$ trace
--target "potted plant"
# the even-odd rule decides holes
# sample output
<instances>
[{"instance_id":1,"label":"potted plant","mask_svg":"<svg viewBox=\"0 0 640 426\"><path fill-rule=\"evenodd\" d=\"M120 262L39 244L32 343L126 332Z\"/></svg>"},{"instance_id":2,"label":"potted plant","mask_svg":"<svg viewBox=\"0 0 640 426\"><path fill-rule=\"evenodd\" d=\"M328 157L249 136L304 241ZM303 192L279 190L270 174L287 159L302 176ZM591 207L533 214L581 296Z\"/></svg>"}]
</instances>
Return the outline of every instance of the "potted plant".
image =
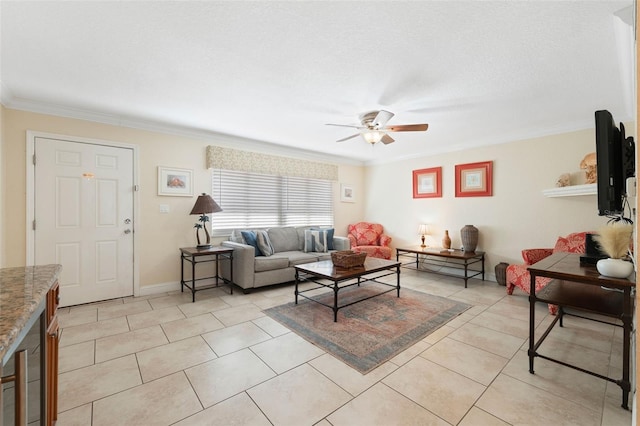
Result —
<instances>
[{"instance_id":1,"label":"potted plant","mask_svg":"<svg viewBox=\"0 0 640 426\"><path fill-rule=\"evenodd\" d=\"M633 228L632 224L624 222L614 222L599 229L598 234L593 237L598 244L600 248L609 258L599 260L596 265L599 273L605 276L619 278L626 278L633 272L633 264L628 256L632 238Z\"/></svg>"}]
</instances>

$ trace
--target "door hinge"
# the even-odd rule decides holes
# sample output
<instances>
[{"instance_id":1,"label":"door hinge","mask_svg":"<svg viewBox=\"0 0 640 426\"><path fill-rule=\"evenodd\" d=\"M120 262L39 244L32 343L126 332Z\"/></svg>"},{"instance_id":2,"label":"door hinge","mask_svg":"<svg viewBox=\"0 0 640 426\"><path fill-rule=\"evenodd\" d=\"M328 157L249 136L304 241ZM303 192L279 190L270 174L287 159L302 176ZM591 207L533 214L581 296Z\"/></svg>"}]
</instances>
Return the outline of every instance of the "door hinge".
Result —
<instances>
[{"instance_id":1,"label":"door hinge","mask_svg":"<svg viewBox=\"0 0 640 426\"><path fill-rule=\"evenodd\" d=\"M134 185L133 188L134 192L138 192L139 190L139 185Z\"/></svg>"},{"instance_id":2,"label":"door hinge","mask_svg":"<svg viewBox=\"0 0 640 426\"><path fill-rule=\"evenodd\" d=\"M36 164L36 156L37 155L33 154L32 160L34 167Z\"/></svg>"},{"instance_id":3,"label":"door hinge","mask_svg":"<svg viewBox=\"0 0 640 426\"><path fill-rule=\"evenodd\" d=\"M36 230L36 220L33 220L32 225L32 229L35 230Z\"/></svg>"}]
</instances>

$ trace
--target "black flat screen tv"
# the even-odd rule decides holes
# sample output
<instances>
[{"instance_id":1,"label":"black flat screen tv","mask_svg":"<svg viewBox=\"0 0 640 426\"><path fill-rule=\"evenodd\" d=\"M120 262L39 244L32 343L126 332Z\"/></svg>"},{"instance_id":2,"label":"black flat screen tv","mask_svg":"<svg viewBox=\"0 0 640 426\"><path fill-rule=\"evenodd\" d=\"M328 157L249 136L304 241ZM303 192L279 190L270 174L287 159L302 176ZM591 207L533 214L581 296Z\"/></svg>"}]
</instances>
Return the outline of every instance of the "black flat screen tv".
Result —
<instances>
[{"instance_id":1,"label":"black flat screen tv","mask_svg":"<svg viewBox=\"0 0 640 426\"><path fill-rule=\"evenodd\" d=\"M635 175L635 145L632 137L626 137L623 123L617 127L610 112L606 110L595 111L597 174L597 185L598 215L603 216L617 216L624 213L624 202L626 195L626 179Z\"/></svg>"}]
</instances>

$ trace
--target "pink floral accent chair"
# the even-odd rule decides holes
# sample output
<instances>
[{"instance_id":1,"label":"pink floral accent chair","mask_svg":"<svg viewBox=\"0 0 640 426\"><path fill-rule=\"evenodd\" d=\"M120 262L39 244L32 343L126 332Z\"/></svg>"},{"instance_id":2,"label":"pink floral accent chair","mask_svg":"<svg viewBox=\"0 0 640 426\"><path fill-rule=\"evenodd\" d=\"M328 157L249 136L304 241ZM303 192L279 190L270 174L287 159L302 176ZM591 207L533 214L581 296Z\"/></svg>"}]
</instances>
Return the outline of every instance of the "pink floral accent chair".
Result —
<instances>
[{"instance_id":1,"label":"pink floral accent chair","mask_svg":"<svg viewBox=\"0 0 640 426\"><path fill-rule=\"evenodd\" d=\"M351 250L358 253L366 252L368 256L386 259L391 259L392 250L389 246L392 240L391 238L383 233L383 226L375 223L361 222L348 225L348 235L351 245Z\"/></svg>"},{"instance_id":2,"label":"pink floral accent chair","mask_svg":"<svg viewBox=\"0 0 640 426\"><path fill-rule=\"evenodd\" d=\"M585 241L587 232L571 233L565 237L558 237L554 248L546 248L528 249L522 250L522 256L525 262L525 265L508 265L506 272L506 278L507 284L506 288L508 295L512 294L516 286L528 294L530 293L530 274L527 267L536 263L556 252L585 253ZM541 277L537 277L535 287L536 293L546 286L551 280L550 278ZM549 313L556 316L558 306L549 304Z\"/></svg>"}]
</instances>

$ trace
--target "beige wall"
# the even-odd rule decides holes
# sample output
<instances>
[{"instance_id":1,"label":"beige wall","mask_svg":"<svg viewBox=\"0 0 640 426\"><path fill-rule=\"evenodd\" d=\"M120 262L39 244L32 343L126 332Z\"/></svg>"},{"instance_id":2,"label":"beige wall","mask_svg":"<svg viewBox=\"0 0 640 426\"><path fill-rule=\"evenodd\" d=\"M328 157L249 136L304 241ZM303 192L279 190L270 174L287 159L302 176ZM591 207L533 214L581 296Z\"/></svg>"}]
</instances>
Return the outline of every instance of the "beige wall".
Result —
<instances>
[{"instance_id":1,"label":"beige wall","mask_svg":"<svg viewBox=\"0 0 640 426\"><path fill-rule=\"evenodd\" d=\"M498 262L521 263L520 251L524 248L553 247L558 236L577 231L594 230L605 223L607 219L597 216L596 195L555 198L543 197L542 190L554 187L559 175L566 172L576 173L573 179L585 179L578 166L585 154L595 151L594 129L504 144L368 167L366 171L367 193L365 210L367 220L381 222L394 240L394 247L420 244L416 233L419 223L428 223L434 232L427 239L428 244L440 246L445 229L449 231L454 249L461 246L459 230L466 224L472 224L480 229L479 249L487 252L487 266L491 273ZM493 196L455 198L454 165L493 160ZM443 168L443 198L412 199L412 170L438 166ZM632 124L627 127L629 133L636 127Z\"/></svg>"},{"instance_id":2,"label":"beige wall","mask_svg":"<svg viewBox=\"0 0 640 426\"><path fill-rule=\"evenodd\" d=\"M417 228L420 223L430 223L433 234L426 239L430 245L439 245L445 229L449 230L454 248L460 246L459 229L466 224L473 224L480 229L479 248L487 252L489 272L499 261L520 262L520 250L524 248L553 246L557 237L574 231L595 229L606 221L596 215L596 195L559 198L545 198L540 191L553 187L559 175L565 172L579 173L579 163L585 154L595 150L593 128L582 131L422 158L366 167L339 164L339 181L335 183L335 225L338 235L346 235L347 224L362 220L380 222L394 239L393 246L418 244ZM229 144L230 140L178 136L2 108L2 144L0 168L3 178L1 203L12 208L2 209L0 227L2 234L2 253L0 264L7 266L20 266L26 263L26 131L30 130L139 145L140 213L135 227L139 253L140 287L177 282L179 278L178 247L193 245L193 217L188 215L195 199L184 197L157 197L157 165L194 169L194 193L210 192L210 174L204 164L205 146L217 142ZM493 197L454 198L454 165L487 160L493 161ZM443 166L443 197L436 199L412 199L412 169ZM340 183L352 185L355 191L356 203L340 202ZM170 214L159 214L159 204L169 204ZM232 146L243 149L241 140Z\"/></svg>"},{"instance_id":3,"label":"beige wall","mask_svg":"<svg viewBox=\"0 0 640 426\"><path fill-rule=\"evenodd\" d=\"M5 210L0 227L5 231L1 243L12 250L2 250L2 263L6 266L23 266L26 261L26 134L27 130L132 144L139 146L140 211L137 217L136 230L137 249L140 255L139 268L139 280L141 288L155 284L179 282L180 269L178 248L195 245L193 227L197 218L188 215L196 199L189 197L157 197L157 165L191 169L194 173L194 194L211 191L210 171L205 168L205 149L207 145L217 143L230 144L239 149L243 149L243 140L188 137L172 135L27 112L3 108L4 114L3 162L4 175L12 178L2 188L2 201L12 208ZM335 182L336 213L335 224L338 235L346 235L347 224L363 216L363 203L340 203L339 198L339 182ZM339 165L339 178L341 182L352 184L358 193L364 193L363 182L363 167L350 165ZM162 215L159 211L160 203L169 205L170 213Z\"/></svg>"}]
</instances>

